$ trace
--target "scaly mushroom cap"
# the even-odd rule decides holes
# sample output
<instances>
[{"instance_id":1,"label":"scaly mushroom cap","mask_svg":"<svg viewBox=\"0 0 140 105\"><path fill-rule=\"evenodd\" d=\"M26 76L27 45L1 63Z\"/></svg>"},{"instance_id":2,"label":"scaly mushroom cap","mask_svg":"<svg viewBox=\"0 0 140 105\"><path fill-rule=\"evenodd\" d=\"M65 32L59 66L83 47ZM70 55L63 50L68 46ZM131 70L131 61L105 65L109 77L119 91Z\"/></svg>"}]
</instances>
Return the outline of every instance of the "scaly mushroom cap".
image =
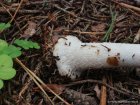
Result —
<instances>
[{"instance_id":1,"label":"scaly mushroom cap","mask_svg":"<svg viewBox=\"0 0 140 105\"><path fill-rule=\"evenodd\" d=\"M68 37L60 38L57 43L54 47L53 54L53 56L57 57L56 62L59 72L62 76L67 76L71 78L71 79L75 79L75 78L80 76L83 71L89 69L98 69L105 68L124 67L140 67L140 45L138 44L132 44L114 43L82 43L77 37L73 36L66 36Z\"/></svg>"}]
</instances>

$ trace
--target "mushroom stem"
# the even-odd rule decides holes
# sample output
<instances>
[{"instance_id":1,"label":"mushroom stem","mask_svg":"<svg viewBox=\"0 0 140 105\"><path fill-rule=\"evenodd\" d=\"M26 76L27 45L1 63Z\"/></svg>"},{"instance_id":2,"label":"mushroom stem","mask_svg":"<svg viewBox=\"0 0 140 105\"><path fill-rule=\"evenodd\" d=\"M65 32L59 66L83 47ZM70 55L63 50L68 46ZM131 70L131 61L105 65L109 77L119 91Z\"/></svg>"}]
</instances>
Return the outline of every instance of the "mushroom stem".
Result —
<instances>
[{"instance_id":1,"label":"mushroom stem","mask_svg":"<svg viewBox=\"0 0 140 105\"><path fill-rule=\"evenodd\" d=\"M140 45L138 44L133 44L115 43L82 43L77 37L73 36L67 36L63 38L60 38L55 46L54 45L53 55L56 59L56 64L58 68L59 72L62 76L67 76L71 78L71 79L75 79L75 78L80 76L83 71L90 68L91 69L111 68L118 67L140 67L140 62L139 64L140 58Z\"/></svg>"}]
</instances>

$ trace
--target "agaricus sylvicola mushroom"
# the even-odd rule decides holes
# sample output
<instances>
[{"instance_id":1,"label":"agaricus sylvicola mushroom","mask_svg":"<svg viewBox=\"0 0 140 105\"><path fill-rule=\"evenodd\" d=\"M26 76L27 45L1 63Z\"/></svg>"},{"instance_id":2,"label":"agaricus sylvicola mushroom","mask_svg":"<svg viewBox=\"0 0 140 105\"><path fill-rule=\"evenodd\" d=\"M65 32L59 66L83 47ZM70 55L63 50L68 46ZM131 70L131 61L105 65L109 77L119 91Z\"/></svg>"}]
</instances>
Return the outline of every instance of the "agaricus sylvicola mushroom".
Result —
<instances>
[{"instance_id":1,"label":"agaricus sylvicola mushroom","mask_svg":"<svg viewBox=\"0 0 140 105\"><path fill-rule=\"evenodd\" d=\"M116 43L82 43L77 37L73 36L67 36L63 38L60 38L54 47L53 54L54 57L58 59L56 59L56 64L58 68L59 72L62 76L67 76L71 78L71 79L75 79L75 78L80 76L83 71L89 69L98 69L105 68L124 67L140 67L140 44L134 44Z\"/></svg>"}]
</instances>

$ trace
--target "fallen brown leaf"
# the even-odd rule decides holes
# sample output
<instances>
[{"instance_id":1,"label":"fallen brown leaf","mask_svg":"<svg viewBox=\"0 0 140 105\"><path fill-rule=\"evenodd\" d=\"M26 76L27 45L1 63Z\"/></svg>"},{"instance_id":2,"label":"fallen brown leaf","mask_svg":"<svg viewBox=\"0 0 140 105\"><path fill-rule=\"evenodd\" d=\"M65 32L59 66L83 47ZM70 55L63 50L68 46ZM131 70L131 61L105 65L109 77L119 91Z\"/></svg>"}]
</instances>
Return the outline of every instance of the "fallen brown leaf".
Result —
<instances>
[{"instance_id":1,"label":"fallen brown leaf","mask_svg":"<svg viewBox=\"0 0 140 105\"><path fill-rule=\"evenodd\" d=\"M98 98L100 99L101 98L100 93L101 93L99 88L98 85L99 84L96 84L94 89L96 92Z\"/></svg>"},{"instance_id":2,"label":"fallen brown leaf","mask_svg":"<svg viewBox=\"0 0 140 105\"><path fill-rule=\"evenodd\" d=\"M62 85L52 84L46 84L47 88L48 87L57 94L63 92L61 91L65 90L66 86ZM48 92L51 92L43 85L41 85L44 90ZM33 87L34 90L38 92L40 91L39 87Z\"/></svg>"},{"instance_id":3,"label":"fallen brown leaf","mask_svg":"<svg viewBox=\"0 0 140 105\"><path fill-rule=\"evenodd\" d=\"M28 27L24 32L24 34L20 36L26 38L27 38L31 37L35 34L36 30L35 31L36 25L37 24L31 21L28 21L29 26Z\"/></svg>"},{"instance_id":4,"label":"fallen brown leaf","mask_svg":"<svg viewBox=\"0 0 140 105\"><path fill-rule=\"evenodd\" d=\"M140 29L139 29L133 41L135 44L138 40L139 42L140 36Z\"/></svg>"},{"instance_id":5,"label":"fallen brown leaf","mask_svg":"<svg viewBox=\"0 0 140 105\"><path fill-rule=\"evenodd\" d=\"M54 15L49 12L47 13L49 20L53 20L49 23L51 23L51 25L55 23L56 22L56 18L55 20Z\"/></svg>"},{"instance_id":6,"label":"fallen brown leaf","mask_svg":"<svg viewBox=\"0 0 140 105\"><path fill-rule=\"evenodd\" d=\"M53 31L54 33L53 39L56 41L60 38L58 37L64 37L64 35L61 35L66 33L63 32L63 34L62 31L63 30L67 28L63 26L60 27L58 27ZM62 34L60 35L61 32Z\"/></svg>"},{"instance_id":7,"label":"fallen brown leaf","mask_svg":"<svg viewBox=\"0 0 140 105\"><path fill-rule=\"evenodd\" d=\"M99 24L95 26L91 26L91 30L94 32L103 31L105 28L105 24Z\"/></svg>"}]
</instances>

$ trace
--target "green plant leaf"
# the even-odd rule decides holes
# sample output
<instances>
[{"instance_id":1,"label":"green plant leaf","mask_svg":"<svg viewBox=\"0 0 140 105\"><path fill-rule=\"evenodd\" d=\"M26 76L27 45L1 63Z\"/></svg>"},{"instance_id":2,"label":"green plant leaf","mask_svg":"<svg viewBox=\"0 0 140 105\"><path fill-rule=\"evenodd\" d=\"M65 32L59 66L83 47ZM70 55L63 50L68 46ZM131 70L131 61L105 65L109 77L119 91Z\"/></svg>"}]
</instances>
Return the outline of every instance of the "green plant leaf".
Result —
<instances>
[{"instance_id":1,"label":"green plant leaf","mask_svg":"<svg viewBox=\"0 0 140 105\"><path fill-rule=\"evenodd\" d=\"M17 39L13 42L19 46L22 46L24 41L25 40L21 40Z\"/></svg>"},{"instance_id":2,"label":"green plant leaf","mask_svg":"<svg viewBox=\"0 0 140 105\"><path fill-rule=\"evenodd\" d=\"M0 90L3 86L4 85L2 80L0 78Z\"/></svg>"},{"instance_id":3,"label":"green plant leaf","mask_svg":"<svg viewBox=\"0 0 140 105\"><path fill-rule=\"evenodd\" d=\"M21 55L21 50L20 52L21 48L19 47L15 47L14 45L11 45L3 47L3 49L1 50L3 50L2 54L4 54L8 55L13 58L15 58Z\"/></svg>"},{"instance_id":4,"label":"green plant leaf","mask_svg":"<svg viewBox=\"0 0 140 105\"><path fill-rule=\"evenodd\" d=\"M0 28L5 26L5 23L1 23L0 26Z\"/></svg>"},{"instance_id":5,"label":"green plant leaf","mask_svg":"<svg viewBox=\"0 0 140 105\"><path fill-rule=\"evenodd\" d=\"M13 61L11 57L7 55L0 55L0 68L12 68L13 66Z\"/></svg>"},{"instance_id":6,"label":"green plant leaf","mask_svg":"<svg viewBox=\"0 0 140 105\"><path fill-rule=\"evenodd\" d=\"M29 45L28 47L29 43L28 41L20 40L15 40L15 41L14 44L15 42L18 46L22 46L24 49L28 50L26 49L29 49Z\"/></svg>"},{"instance_id":7,"label":"green plant leaf","mask_svg":"<svg viewBox=\"0 0 140 105\"><path fill-rule=\"evenodd\" d=\"M8 24L2 23L0 25L0 31L4 29L5 28L7 28L11 26L11 24L7 23Z\"/></svg>"},{"instance_id":8,"label":"green plant leaf","mask_svg":"<svg viewBox=\"0 0 140 105\"><path fill-rule=\"evenodd\" d=\"M23 53L20 51L16 51L14 52L9 55L11 58L15 58L21 55Z\"/></svg>"},{"instance_id":9,"label":"green plant leaf","mask_svg":"<svg viewBox=\"0 0 140 105\"><path fill-rule=\"evenodd\" d=\"M16 74L16 70L12 68L1 68L0 66L0 78L4 80L7 80L13 78Z\"/></svg>"},{"instance_id":10,"label":"green plant leaf","mask_svg":"<svg viewBox=\"0 0 140 105\"><path fill-rule=\"evenodd\" d=\"M38 43L33 43L34 48L39 49L40 49L40 45L39 47Z\"/></svg>"},{"instance_id":11,"label":"green plant leaf","mask_svg":"<svg viewBox=\"0 0 140 105\"><path fill-rule=\"evenodd\" d=\"M4 28L4 27L0 27L0 31L5 29Z\"/></svg>"},{"instance_id":12,"label":"green plant leaf","mask_svg":"<svg viewBox=\"0 0 140 105\"><path fill-rule=\"evenodd\" d=\"M18 51L22 49L20 47L16 47L13 45L9 45L9 48L13 51Z\"/></svg>"},{"instance_id":13,"label":"green plant leaf","mask_svg":"<svg viewBox=\"0 0 140 105\"><path fill-rule=\"evenodd\" d=\"M31 41L17 40L19 39L15 40L15 42L13 42L19 46L22 46L23 48L27 50L27 49L32 48L40 49L40 46L38 44Z\"/></svg>"},{"instance_id":14,"label":"green plant leaf","mask_svg":"<svg viewBox=\"0 0 140 105\"><path fill-rule=\"evenodd\" d=\"M12 25L9 23L8 23L4 26L4 28L8 28Z\"/></svg>"},{"instance_id":15,"label":"green plant leaf","mask_svg":"<svg viewBox=\"0 0 140 105\"><path fill-rule=\"evenodd\" d=\"M4 46L8 46L7 42L3 40L0 39L0 55L1 55L3 51L2 50Z\"/></svg>"},{"instance_id":16,"label":"green plant leaf","mask_svg":"<svg viewBox=\"0 0 140 105\"><path fill-rule=\"evenodd\" d=\"M0 39L0 49L1 51L4 46L8 46L7 42L3 40Z\"/></svg>"},{"instance_id":17,"label":"green plant leaf","mask_svg":"<svg viewBox=\"0 0 140 105\"><path fill-rule=\"evenodd\" d=\"M20 40L18 39L17 39L13 42L18 45L19 43L20 45Z\"/></svg>"},{"instance_id":18,"label":"green plant leaf","mask_svg":"<svg viewBox=\"0 0 140 105\"><path fill-rule=\"evenodd\" d=\"M8 55L12 53L12 50L8 47L10 46L4 46L2 50L3 51L2 54L4 54Z\"/></svg>"},{"instance_id":19,"label":"green plant leaf","mask_svg":"<svg viewBox=\"0 0 140 105\"><path fill-rule=\"evenodd\" d=\"M31 41L29 41L29 47L32 48L33 48L33 42Z\"/></svg>"},{"instance_id":20,"label":"green plant leaf","mask_svg":"<svg viewBox=\"0 0 140 105\"><path fill-rule=\"evenodd\" d=\"M22 44L21 46L25 49L28 50L29 48L28 44L30 44L26 41L22 41L21 40Z\"/></svg>"}]
</instances>

